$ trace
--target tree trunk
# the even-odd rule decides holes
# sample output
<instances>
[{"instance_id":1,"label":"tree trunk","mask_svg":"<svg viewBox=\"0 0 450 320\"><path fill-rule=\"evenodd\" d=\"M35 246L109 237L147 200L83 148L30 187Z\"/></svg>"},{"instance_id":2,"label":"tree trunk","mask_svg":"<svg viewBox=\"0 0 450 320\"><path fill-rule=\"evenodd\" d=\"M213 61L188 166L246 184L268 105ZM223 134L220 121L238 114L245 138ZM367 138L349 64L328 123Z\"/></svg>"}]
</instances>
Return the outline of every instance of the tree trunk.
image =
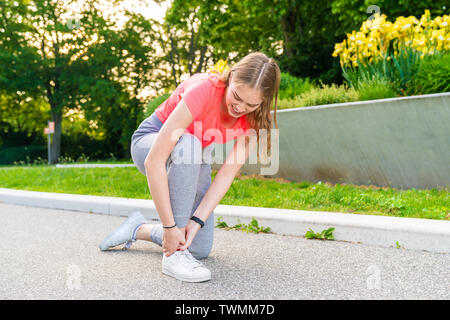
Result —
<instances>
[{"instance_id":1,"label":"tree trunk","mask_svg":"<svg viewBox=\"0 0 450 320\"><path fill-rule=\"evenodd\" d=\"M297 37L301 37L302 35L301 18L298 4L292 4L289 2L288 8L288 12L280 19L280 23L282 27L282 31L284 36L284 51L287 57L291 59L295 57L297 53L295 49L295 45L294 40Z\"/></svg>"},{"instance_id":2,"label":"tree trunk","mask_svg":"<svg viewBox=\"0 0 450 320\"><path fill-rule=\"evenodd\" d=\"M62 125L62 115L61 111L55 111L52 107L51 115L52 113L52 120L55 124L55 133L54 131L51 147L51 159L49 163L54 164L58 163L58 158L60 157L61 153L61 147Z\"/></svg>"},{"instance_id":3,"label":"tree trunk","mask_svg":"<svg viewBox=\"0 0 450 320\"><path fill-rule=\"evenodd\" d=\"M203 66L205 55L207 50L207 46L206 45L202 47L201 46L200 58L199 63L195 72L196 73L201 72Z\"/></svg>"}]
</instances>

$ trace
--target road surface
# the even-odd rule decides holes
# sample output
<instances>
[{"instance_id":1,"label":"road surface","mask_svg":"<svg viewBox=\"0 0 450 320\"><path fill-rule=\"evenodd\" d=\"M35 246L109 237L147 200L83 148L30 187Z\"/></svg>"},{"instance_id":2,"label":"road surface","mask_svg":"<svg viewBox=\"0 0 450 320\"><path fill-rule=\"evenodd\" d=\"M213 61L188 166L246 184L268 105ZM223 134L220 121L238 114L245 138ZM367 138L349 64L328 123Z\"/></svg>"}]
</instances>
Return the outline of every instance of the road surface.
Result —
<instances>
[{"instance_id":1,"label":"road surface","mask_svg":"<svg viewBox=\"0 0 450 320\"><path fill-rule=\"evenodd\" d=\"M227 299L231 300L256 299L292 300L305 299L450 299L450 254L442 254L393 248L385 248L338 241L308 240L302 237L285 236L274 234L252 234L234 230L230 232L216 227L213 248L209 257L201 261L212 271L212 280L204 283L185 283L162 274L161 269L162 249L155 244L143 241L135 242L127 252L119 249L106 252L98 250L98 245L107 234L122 223L126 218L96 214L13 205L0 203L0 299L201 299Z\"/></svg>"}]
</instances>

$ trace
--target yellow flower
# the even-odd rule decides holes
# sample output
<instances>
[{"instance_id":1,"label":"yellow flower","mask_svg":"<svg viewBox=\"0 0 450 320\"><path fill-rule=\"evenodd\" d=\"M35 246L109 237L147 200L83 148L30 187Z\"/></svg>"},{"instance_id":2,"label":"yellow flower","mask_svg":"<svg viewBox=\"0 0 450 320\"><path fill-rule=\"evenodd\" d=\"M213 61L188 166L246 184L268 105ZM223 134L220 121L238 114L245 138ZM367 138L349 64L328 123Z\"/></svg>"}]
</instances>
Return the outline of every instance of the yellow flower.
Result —
<instances>
[{"instance_id":1,"label":"yellow flower","mask_svg":"<svg viewBox=\"0 0 450 320\"><path fill-rule=\"evenodd\" d=\"M228 65L227 67L227 62L221 59L218 61L217 61L213 68L213 70L215 70L221 73L222 72L227 69L229 69Z\"/></svg>"},{"instance_id":2,"label":"yellow flower","mask_svg":"<svg viewBox=\"0 0 450 320\"><path fill-rule=\"evenodd\" d=\"M332 54L333 58L339 56L341 65L352 64L357 67L357 58L361 60L370 62L382 59L390 60L392 56L396 55L402 48L409 47L425 54L432 54L438 51L450 51L450 15L444 15L431 20L431 15L429 10L426 9L420 20L413 16L405 17L401 16L396 18L394 22L386 21L386 15L375 15L374 19L364 21L359 31L355 30L347 34L347 38L341 43L337 43Z\"/></svg>"}]
</instances>

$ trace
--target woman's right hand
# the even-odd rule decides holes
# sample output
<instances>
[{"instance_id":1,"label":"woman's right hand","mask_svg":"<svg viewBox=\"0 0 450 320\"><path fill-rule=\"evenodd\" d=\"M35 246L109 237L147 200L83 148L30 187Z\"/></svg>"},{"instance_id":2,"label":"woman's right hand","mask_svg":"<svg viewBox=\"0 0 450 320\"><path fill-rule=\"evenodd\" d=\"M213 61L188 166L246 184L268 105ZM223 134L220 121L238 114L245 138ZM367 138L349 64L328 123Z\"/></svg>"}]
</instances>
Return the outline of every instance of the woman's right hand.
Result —
<instances>
[{"instance_id":1,"label":"woman's right hand","mask_svg":"<svg viewBox=\"0 0 450 320\"><path fill-rule=\"evenodd\" d=\"M177 227L172 227L174 228L167 229L163 229L163 237L162 246L164 254L168 257L169 256L175 252L179 247L185 243L185 234Z\"/></svg>"}]
</instances>

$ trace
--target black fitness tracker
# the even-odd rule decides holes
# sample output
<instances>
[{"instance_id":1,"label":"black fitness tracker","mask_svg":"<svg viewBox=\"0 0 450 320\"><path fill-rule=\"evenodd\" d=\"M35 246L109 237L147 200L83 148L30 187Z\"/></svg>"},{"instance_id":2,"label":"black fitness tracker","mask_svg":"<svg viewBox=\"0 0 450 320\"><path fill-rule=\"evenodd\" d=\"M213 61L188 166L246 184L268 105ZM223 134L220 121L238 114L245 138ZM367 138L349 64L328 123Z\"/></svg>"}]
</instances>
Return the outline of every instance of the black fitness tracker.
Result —
<instances>
[{"instance_id":1,"label":"black fitness tracker","mask_svg":"<svg viewBox=\"0 0 450 320\"><path fill-rule=\"evenodd\" d=\"M192 216L190 219L198 223L198 225L199 223L202 229L204 225L204 222L202 220L195 216Z\"/></svg>"},{"instance_id":2,"label":"black fitness tracker","mask_svg":"<svg viewBox=\"0 0 450 320\"><path fill-rule=\"evenodd\" d=\"M163 226L164 229L168 229L172 228L176 226L176 222L173 226Z\"/></svg>"}]
</instances>

